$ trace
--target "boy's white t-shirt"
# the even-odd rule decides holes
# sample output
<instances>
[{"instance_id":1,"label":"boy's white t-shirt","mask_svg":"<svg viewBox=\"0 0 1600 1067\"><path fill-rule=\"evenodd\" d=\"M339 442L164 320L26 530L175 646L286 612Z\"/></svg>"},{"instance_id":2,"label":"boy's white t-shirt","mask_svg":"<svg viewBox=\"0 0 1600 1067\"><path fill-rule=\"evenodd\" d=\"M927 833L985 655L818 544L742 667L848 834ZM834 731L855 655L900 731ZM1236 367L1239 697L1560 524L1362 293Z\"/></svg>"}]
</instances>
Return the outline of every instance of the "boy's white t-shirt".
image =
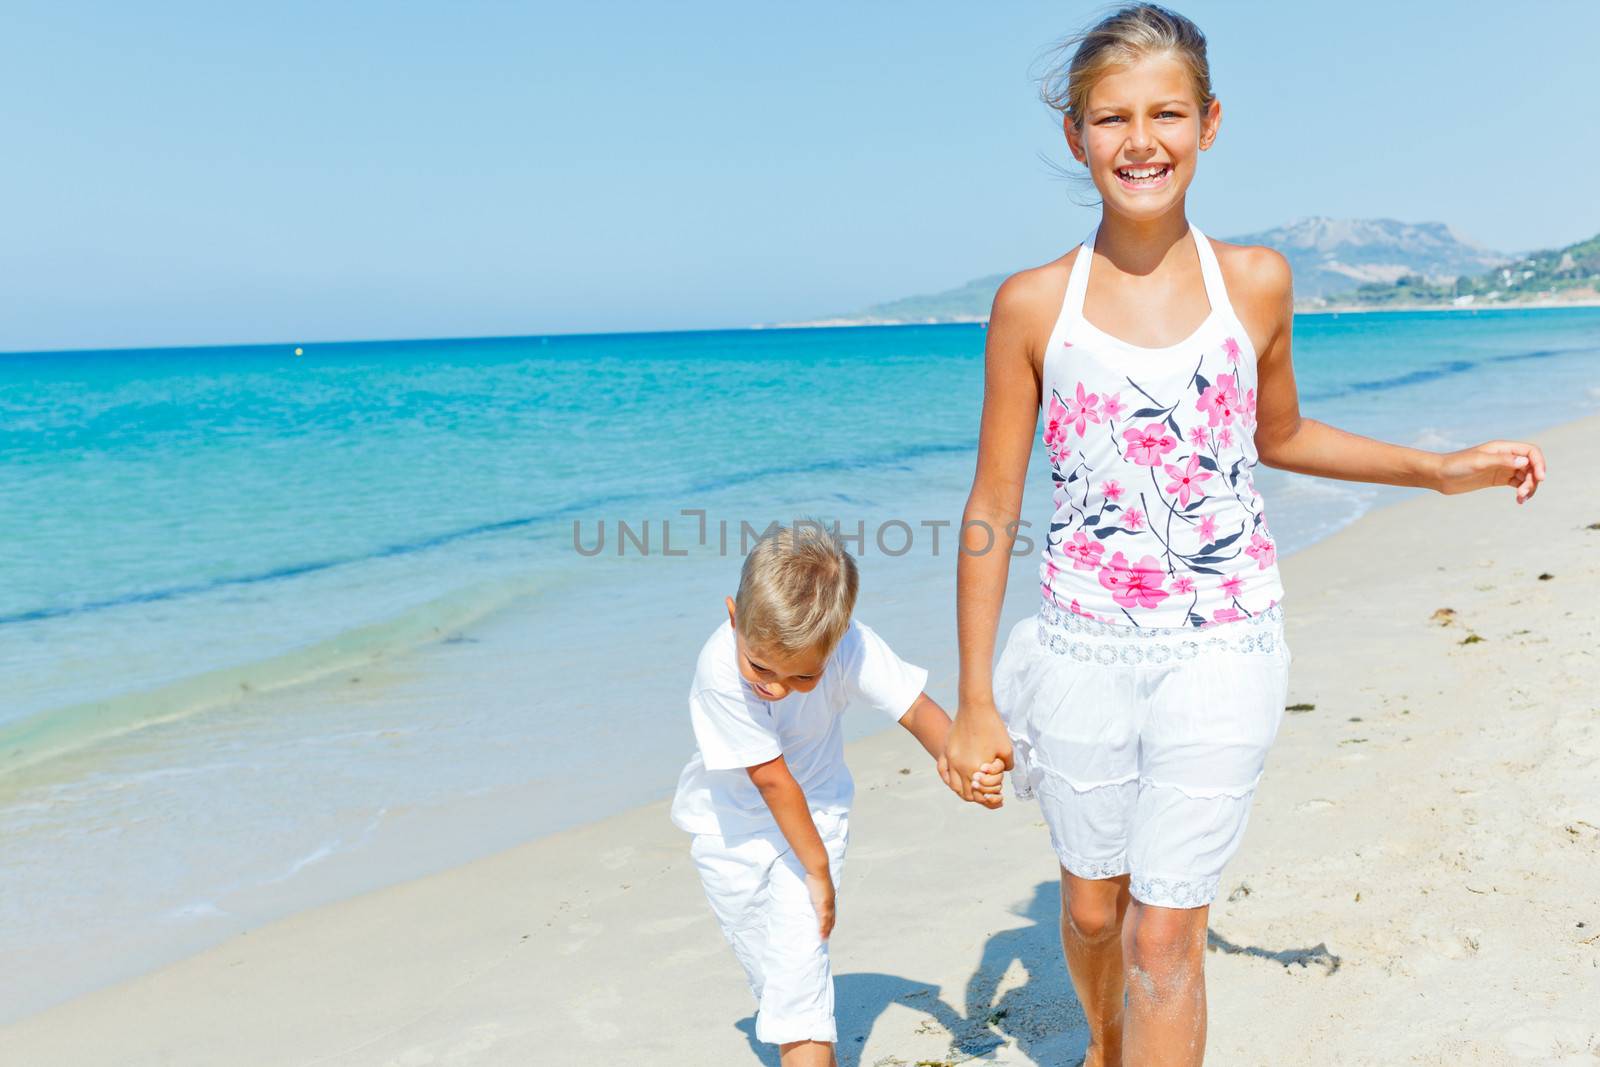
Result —
<instances>
[{"instance_id":1,"label":"boy's white t-shirt","mask_svg":"<svg viewBox=\"0 0 1600 1067\"><path fill-rule=\"evenodd\" d=\"M841 714L850 704L866 704L898 722L926 686L927 670L901 660L872 629L854 619L827 662L818 683L810 693L793 692L776 702L761 698L739 672L734 628L727 622L720 624L701 650L689 696L689 709L698 749L681 774L671 814L674 824L689 832L728 836L776 829L776 822L745 768L783 756L814 812L847 813L854 795L853 781L844 763Z\"/></svg>"}]
</instances>

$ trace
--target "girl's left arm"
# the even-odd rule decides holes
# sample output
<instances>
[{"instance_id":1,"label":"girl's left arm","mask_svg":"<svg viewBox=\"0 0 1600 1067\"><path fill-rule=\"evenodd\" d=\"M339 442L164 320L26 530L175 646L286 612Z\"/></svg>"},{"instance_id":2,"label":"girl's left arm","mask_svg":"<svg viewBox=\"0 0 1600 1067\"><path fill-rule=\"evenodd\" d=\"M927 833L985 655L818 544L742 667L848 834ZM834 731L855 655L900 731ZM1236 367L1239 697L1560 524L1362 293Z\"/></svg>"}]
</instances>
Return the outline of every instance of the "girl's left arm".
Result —
<instances>
[{"instance_id":1,"label":"girl's left arm","mask_svg":"<svg viewBox=\"0 0 1600 1067\"><path fill-rule=\"evenodd\" d=\"M1427 488L1447 495L1502 485L1514 487L1518 505L1531 498L1546 475L1545 458L1536 444L1498 439L1451 453L1438 453L1392 444L1350 433L1300 414L1291 357L1293 311L1292 280L1289 266L1282 256L1268 249L1250 249L1247 258L1248 284L1241 287L1246 324L1267 334L1266 344L1258 346L1258 405L1255 441L1261 462L1272 467L1320 477Z\"/></svg>"}]
</instances>

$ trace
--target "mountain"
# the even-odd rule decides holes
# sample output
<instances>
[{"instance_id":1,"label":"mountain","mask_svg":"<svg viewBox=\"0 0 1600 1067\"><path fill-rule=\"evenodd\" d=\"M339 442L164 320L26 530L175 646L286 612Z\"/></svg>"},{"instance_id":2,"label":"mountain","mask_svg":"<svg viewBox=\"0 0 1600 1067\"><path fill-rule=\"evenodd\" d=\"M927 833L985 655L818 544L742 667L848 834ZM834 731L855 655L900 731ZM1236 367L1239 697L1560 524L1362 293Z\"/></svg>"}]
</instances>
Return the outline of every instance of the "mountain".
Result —
<instances>
[{"instance_id":1,"label":"mountain","mask_svg":"<svg viewBox=\"0 0 1600 1067\"><path fill-rule=\"evenodd\" d=\"M1299 219L1275 229L1225 239L1230 243L1267 245L1284 254L1294 271L1296 298L1302 305L1319 306L1332 295L1345 293L1362 285L1392 283L1407 277L1447 283L1462 275L1477 275L1510 262L1512 257L1477 246L1442 223L1407 223L1385 219L1347 220L1316 217ZM994 295L1006 275L998 274L973 280L955 289L894 300L851 313L794 325L852 325L986 321Z\"/></svg>"},{"instance_id":2,"label":"mountain","mask_svg":"<svg viewBox=\"0 0 1600 1067\"><path fill-rule=\"evenodd\" d=\"M1279 228L1225 239L1232 243L1270 246L1285 256L1293 269L1296 300L1312 302L1370 283L1392 283L1403 277L1419 276L1430 281L1448 282L1463 274L1478 274L1508 262L1512 257L1477 246L1442 223L1406 223L1388 219L1346 220L1314 217L1299 219Z\"/></svg>"},{"instance_id":3,"label":"mountain","mask_svg":"<svg viewBox=\"0 0 1600 1067\"><path fill-rule=\"evenodd\" d=\"M1563 248L1533 252L1485 272L1442 280L1413 275L1402 276L1391 283L1368 283L1352 291L1332 295L1327 302L1338 306L1367 307L1411 307L1434 306L1478 307L1510 305L1600 303L1600 234L1587 240Z\"/></svg>"},{"instance_id":4,"label":"mountain","mask_svg":"<svg viewBox=\"0 0 1600 1067\"><path fill-rule=\"evenodd\" d=\"M995 294L1007 275L997 274L970 281L957 288L937 293L911 296L872 306L860 311L826 319L790 325L888 325L892 324L970 322L987 320Z\"/></svg>"}]
</instances>

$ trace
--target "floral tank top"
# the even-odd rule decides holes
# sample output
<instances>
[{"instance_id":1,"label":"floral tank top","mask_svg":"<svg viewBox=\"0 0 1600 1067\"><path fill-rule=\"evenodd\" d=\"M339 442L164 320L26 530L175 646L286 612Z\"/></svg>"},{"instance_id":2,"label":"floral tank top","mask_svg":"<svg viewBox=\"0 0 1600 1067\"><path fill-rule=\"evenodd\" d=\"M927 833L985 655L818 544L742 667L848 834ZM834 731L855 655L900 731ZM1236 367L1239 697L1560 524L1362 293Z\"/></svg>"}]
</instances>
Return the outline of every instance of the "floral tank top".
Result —
<instances>
[{"instance_id":1,"label":"floral tank top","mask_svg":"<svg viewBox=\"0 0 1600 1067\"><path fill-rule=\"evenodd\" d=\"M1075 258L1065 298L1045 356L1042 383L1043 436L1054 486L1054 511L1043 551L1041 582L1044 599L1059 609L1108 623L1145 627L1203 627L1254 616L1282 598L1275 548L1253 480L1257 392L1256 352L1228 299L1214 251L1202 233L1191 225L1211 311L1206 319L1186 340L1160 349L1134 346L1102 331L1084 319L1083 308L1096 238L1092 233Z\"/></svg>"}]
</instances>

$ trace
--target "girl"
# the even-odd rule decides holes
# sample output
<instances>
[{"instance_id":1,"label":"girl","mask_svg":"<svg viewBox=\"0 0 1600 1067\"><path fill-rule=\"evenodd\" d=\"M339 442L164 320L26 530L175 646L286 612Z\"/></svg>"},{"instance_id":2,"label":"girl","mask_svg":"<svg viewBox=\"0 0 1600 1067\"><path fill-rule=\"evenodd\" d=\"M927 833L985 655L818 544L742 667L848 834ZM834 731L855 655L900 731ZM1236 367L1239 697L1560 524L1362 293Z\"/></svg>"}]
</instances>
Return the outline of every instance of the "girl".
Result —
<instances>
[{"instance_id":1,"label":"girl","mask_svg":"<svg viewBox=\"0 0 1600 1067\"><path fill-rule=\"evenodd\" d=\"M1292 296L1289 267L1272 249L1212 243L1187 220L1185 196L1201 153L1217 139L1222 109L1211 91L1204 36L1190 20L1151 4L1120 10L1074 40L1066 68L1047 78L1045 98L1063 114L1066 140L1103 198L1099 228L1077 250L1008 279L996 296L988 333L985 391L976 475L967 506L958 568L959 710L945 747L950 785L965 793L978 766L997 756L1014 769L1018 794L1038 796L1061 867L1062 936L1067 965L1091 1031L1086 1065L1192 1065L1202 1061L1206 1020L1203 964L1208 912L1223 866L1240 844L1256 782L1283 712L1288 669L1275 545L1252 475L1256 463L1323 477L1427 487L1448 494L1506 484L1525 503L1546 475L1543 456L1533 444L1498 441L1443 455L1358 437L1300 415L1291 361ZM1009 551L982 552L989 530L1016 530L1034 428L1041 410L1055 496L1041 570L1043 601L1039 614L1015 625L990 676Z\"/></svg>"}]
</instances>

